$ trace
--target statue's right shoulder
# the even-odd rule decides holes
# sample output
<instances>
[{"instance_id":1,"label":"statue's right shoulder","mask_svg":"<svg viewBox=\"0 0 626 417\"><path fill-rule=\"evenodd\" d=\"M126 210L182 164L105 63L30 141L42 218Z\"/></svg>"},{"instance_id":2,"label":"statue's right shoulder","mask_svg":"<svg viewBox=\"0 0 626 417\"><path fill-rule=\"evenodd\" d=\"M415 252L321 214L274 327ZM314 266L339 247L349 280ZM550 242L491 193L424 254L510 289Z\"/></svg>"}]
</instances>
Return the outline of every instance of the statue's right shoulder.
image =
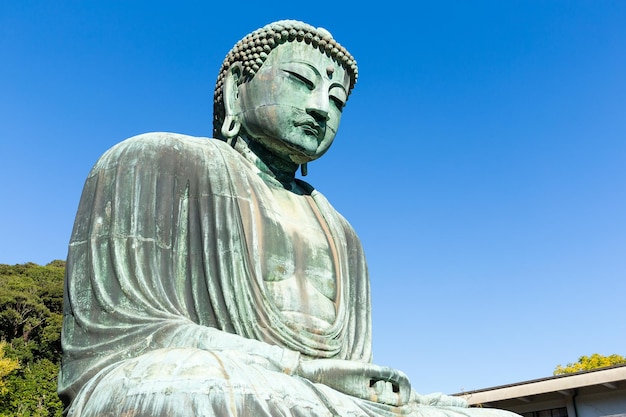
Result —
<instances>
[{"instance_id":1,"label":"statue's right shoulder","mask_svg":"<svg viewBox=\"0 0 626 417\"><path fill-rule=\"evenodd\" d=\"M131 137L115 145L105 152L96 163L92 172L121 165L161 165L168 162L173 163L188 162L194 160L208 160L229 158L233 156L234 150L223 141L205 137L197 137L167 132L152 132Z\"/></svg>"}]
</instances>

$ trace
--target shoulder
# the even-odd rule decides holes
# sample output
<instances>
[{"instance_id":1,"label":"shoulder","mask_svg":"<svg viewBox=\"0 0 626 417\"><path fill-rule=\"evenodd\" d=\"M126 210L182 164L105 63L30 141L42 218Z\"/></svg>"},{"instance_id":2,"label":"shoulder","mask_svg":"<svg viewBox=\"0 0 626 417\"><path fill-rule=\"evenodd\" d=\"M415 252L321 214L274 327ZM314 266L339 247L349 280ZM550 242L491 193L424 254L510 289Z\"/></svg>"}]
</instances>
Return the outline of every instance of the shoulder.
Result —
<instances>
[{"instance_id":1,"label":"shoulder","mask_svg":"<svg viewBox=\"0 0 626 417\"><path fill-rule=\"evenodd\" d=\"M158 169L168 165L187 165L204 164L211 161L219 163L220 160L237 158L232 148L222 141L205 137L197 137L167 132L151 132L129 138L115 145L104 153L96 163L91 173L121 165L128 166L145 166L150 165Z\"/></svg>"},{"instance_id":2,"label":"shoulder","mask_svg":"<svg viewBox=\"0 0 626 417\"><path fill-rule=\"evenodd\" d=\"M152 132L135 136L127 139L110 148L103 156L109 158L122 157L126 154L147 157L152 157L164 154L212 154L232 151L229 146L222 141L205 137L197 137L174 133L166 132Z\"/></svg>"}]
</instances>

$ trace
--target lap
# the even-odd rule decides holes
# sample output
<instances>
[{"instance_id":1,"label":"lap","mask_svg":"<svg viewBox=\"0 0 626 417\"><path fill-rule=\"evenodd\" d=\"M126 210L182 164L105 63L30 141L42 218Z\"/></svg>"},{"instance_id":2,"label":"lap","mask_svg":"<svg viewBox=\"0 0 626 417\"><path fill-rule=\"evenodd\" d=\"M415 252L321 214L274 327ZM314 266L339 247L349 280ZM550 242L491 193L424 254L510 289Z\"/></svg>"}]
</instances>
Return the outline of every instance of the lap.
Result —
<instances>
[{"instance_id":1,"label":"lap","mask_svg":"<svg viewBox=\"0 0 626 417\"><path fill-rule=\"evenodd\" d=\"M117 416L129 415L134 417L153 416L239 416L243 415L266 416L322 416L331 415L315 393L299 378L265 369L262 358L229 351L208 351L197 349L160 349L119 363L104 369L81 390L68 413L68 417Z\"/></svg>"},{"instance_id":2,"label":"lap","mask_svg":"<svg viewBox=\"0 0 626 417\"><path fill-rule=\"evenodd\" d=\"M338 392L324 385L312 383L299 377L268 370L262 357L230 351L212 351L184 348L156 350L105 368L86 385L77 396L68 413L68 417L143 416L193 416L214 417L247 416L274 417L278 416L311 417L340 416L367 417L382 416L433 417L514 417L514 414L496 410L431 405L412 403L403 407L392 407L358 399Z\"/></svg>"}]
</instances>

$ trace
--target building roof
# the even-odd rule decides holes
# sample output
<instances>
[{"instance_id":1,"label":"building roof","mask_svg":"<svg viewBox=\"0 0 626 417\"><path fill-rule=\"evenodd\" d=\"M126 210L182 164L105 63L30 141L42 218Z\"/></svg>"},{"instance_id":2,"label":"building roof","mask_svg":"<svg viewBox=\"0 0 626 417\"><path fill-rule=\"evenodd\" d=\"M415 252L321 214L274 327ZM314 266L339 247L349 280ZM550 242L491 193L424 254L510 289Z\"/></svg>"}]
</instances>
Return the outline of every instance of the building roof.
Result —
<instances>
[{"instance_id":1,"label":"building roof","mask_svg":"<svg viewBox=\"0 0 626 417\"><path fill-rule=\"evenodd\" d=\"M541 397L541 401L547 401L554 397L554 399L572 394L574 390L585 387L591 391L603 391L617 389L620 382L626 382L626 364L585 371L555 376L477 390L452 394L467 400L470 405L480 405L488 406L492 403L513 400L528 402L538 399L532 397Z\"/></svg>"}]
</instances>

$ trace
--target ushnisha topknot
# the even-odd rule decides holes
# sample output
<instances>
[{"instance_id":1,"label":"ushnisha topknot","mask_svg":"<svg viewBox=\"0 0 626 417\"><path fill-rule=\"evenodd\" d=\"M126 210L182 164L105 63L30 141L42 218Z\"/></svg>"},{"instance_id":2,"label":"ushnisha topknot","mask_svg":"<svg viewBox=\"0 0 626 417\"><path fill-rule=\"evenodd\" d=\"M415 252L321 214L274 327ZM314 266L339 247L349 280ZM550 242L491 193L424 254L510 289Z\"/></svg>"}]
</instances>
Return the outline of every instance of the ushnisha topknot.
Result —
<instances>
[{"instance_id":1,"label":"ushnisha topknot","mask_svg":"<svg viewBox=\"0 0 626 417\"><path fill-rule=\"evenodd\" d=\"M316 28L303 22L294 20L281 20L267 25L252 32L236 43L226 56L221 67L214 92L214 136L219 134L225 116L222 93L224 80L231 65L236 62L240 62L242 66L242 82L244 83L252 79L273 49L282 44L295 41L304 42L309 45L332 58L345 68L350 78L349 95L358 79L358 70L356 61L346 49L333 39L331 34L325 28Z\"/></svg>"}]
</instances>

